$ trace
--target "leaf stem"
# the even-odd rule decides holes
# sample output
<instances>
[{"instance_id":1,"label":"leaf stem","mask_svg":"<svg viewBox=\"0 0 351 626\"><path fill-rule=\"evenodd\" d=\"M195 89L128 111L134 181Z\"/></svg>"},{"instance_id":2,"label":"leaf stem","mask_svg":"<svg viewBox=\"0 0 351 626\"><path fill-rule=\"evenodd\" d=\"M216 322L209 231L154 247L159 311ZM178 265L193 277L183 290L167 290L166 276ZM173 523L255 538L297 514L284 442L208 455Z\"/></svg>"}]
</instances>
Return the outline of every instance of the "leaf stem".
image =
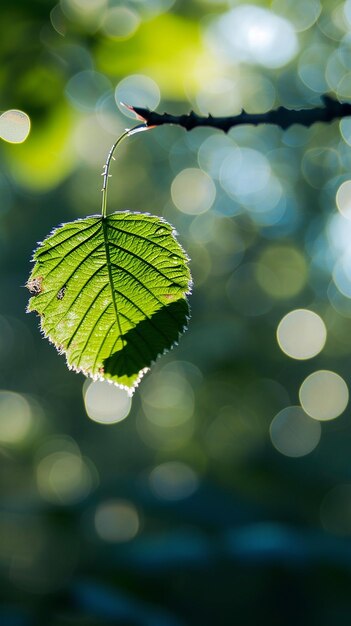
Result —
<instances>
[{"instance_id":1,"label":"leaf stem","mask_svg":"<svg viewBox=\"0 0 351 626\"><path fill-rule=\"evenodd\" d=\"M148 130L151 128L144 122L131 129L127 129L122 135L120 135L109 151L103 170L102 174L103 178L102 195L102 204L101 209L102 219L106 218L107 212L107 198L108 180L110 176L109 172L111 161L114 158L113 155L116 149L121 142L127 137L144 130Z\"/></svg>"}]
</instances>

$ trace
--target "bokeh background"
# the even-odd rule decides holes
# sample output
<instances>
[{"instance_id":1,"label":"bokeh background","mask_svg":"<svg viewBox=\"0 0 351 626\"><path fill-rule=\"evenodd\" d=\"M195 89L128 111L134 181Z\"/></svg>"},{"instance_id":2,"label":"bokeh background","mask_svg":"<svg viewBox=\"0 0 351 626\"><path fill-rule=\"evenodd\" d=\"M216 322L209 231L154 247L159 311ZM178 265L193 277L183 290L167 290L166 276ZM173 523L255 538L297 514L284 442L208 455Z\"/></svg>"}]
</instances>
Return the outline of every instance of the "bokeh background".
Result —
<instances>
[{"instance_id":1,"label":"bokeh background","mask_svg":"<svg viewBox=\"0 0 351 626\"><path fill-rule=\"evenodd\" d=\"M246 2L213 0L30 0L3 0L0 19L0 110L20 109L31 117L31 133L22 144L1 141L0 202L0 427L1 505L0 531L1 597L0 622L6 626L98 626L108 624L139 626L193 626L200 624L347 625L351 618L351 426L349 402L351 309L351 119L306 127L240 126L225 134L214 129L161 127L131 138L118 151L109 190L109 210L131 209L163 216L176 227L181 242L190 255L194 286L191 298L192 320L179 345L156 363L131 399L122 391L69 372L63 359L40 334L36 317L25 313L32 249L58 224L101 211L101 170L109 149L119 134L134 124L119 102L175 113L229 114L263 112L282 105L291 108L320 106L323 92L347 102L351 97L351 1L282 0ZM0 118L0 134L6 138L6 120Z\"/></svg>"}]
</instances>

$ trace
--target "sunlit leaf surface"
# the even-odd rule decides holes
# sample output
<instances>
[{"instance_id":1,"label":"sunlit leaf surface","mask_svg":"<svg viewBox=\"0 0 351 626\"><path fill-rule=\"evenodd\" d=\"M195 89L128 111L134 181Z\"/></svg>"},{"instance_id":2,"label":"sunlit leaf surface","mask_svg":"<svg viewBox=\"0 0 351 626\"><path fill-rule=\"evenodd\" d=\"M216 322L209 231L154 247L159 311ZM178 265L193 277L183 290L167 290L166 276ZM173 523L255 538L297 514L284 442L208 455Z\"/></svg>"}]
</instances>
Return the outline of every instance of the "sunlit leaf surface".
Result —
<instances>
[{"instance_id":1,"label":"sunlit leaf surface","mask_svg":"<svg viewBox=\"0 0 351 626\"><path fill-rule=\"evenodd\" d=\"M185 253L175 238L173 228L161 218L129 212L117 212L107 217L93 216L63 225L57 229L39 246L34 255L35 266L26 285L32 294L27 310L39 312L43 332L67 358L68 367L95 378L108 379L132 392L142 376L159 354L172 347L186 326L189 312L186 298L190 285L190 274Z\"/></svg>"}]
</instances>

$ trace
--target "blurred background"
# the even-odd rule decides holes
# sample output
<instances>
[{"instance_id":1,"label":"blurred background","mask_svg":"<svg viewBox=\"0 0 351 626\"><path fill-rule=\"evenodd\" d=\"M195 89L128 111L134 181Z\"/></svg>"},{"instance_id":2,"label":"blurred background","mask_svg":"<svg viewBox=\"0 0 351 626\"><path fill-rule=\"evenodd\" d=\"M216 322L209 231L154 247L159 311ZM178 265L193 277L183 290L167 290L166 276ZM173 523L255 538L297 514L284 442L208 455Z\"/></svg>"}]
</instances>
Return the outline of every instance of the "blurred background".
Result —
<instances>
[{"instance_id":1,"label":"blurred background","mask_svg":"<svg viewBox=\"0 0 351 626\"><path fill-rule=\"evenodd\" d=\"M40 334L37 317L25 313L28 294L25 288L33 249L56 225L101 211L101 170L111 145L125 128L134 125L120 101L176 114L190 112L218 115L264 112L282 105L289 108L318 107L325 92L345 102L351 99L351 0L282 0L246 2L214 0L14 0L3 0L0 21L0 110L19 109L29 116L32 130L23 144L1 141L0 200L0 428L1 506L0 529L1 598L0 621L5 626L96 626L111 624L138 626L193 626L200 624L349 625L351 612L351 427L349 402L351 307L351 118L309 128L238 127L225 134L215 129L160 127L127 140L116 154L109 190L109 211L128 209L162 215L176 227L181 242L190 255L194 282L190 327L174 350L161 358L143 380L132 399L112 385L91 382L67 370L64 359ZM0 116L0 135L6 140L22 140L15 118L12 131Z\"/></svg>"}]
</instances>

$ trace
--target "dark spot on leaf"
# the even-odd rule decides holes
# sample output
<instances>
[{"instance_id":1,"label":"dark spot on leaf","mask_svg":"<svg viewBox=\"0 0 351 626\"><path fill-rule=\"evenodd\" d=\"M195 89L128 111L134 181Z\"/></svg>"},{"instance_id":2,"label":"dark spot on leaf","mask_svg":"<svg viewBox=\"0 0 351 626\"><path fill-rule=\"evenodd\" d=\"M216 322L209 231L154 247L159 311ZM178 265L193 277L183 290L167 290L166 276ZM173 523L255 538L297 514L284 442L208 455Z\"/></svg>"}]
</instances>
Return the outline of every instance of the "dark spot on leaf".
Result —
<instances>
[{"instance_id":1,"label":"dark spot on leaf","mask_svg":"<svg viewBox=\"0 0 351 626\"><path fill-rule=\"evenodd\" d=\"M100 367L98 370L100 374L104 374L105 370L104 371L104 367Z\"/></svg>"},{"instance_id":2,"label":"dark spot on leaf","mask_svg":"<svg viewBox=\"0 0 351 626\"><path fill-rule=\"evenodd\" d=\"M42 293L44 289L43 288L42 281L43 283L43 278L44 277L40 276L34 278L27 281L26 286L31 293L35 295Z\"/></svg>"},{"instance_id":3,"label":"dark spot on leaf","mask_svg":"<svg viewBox=\"0 0 351 626\"><path fill-rule=\"evenodd\" d=\"M58 300L62 300L64 296L67 289L67 287L65 284L59 291L57 294L57 298Z\"/></svg>"}]
</instances>

